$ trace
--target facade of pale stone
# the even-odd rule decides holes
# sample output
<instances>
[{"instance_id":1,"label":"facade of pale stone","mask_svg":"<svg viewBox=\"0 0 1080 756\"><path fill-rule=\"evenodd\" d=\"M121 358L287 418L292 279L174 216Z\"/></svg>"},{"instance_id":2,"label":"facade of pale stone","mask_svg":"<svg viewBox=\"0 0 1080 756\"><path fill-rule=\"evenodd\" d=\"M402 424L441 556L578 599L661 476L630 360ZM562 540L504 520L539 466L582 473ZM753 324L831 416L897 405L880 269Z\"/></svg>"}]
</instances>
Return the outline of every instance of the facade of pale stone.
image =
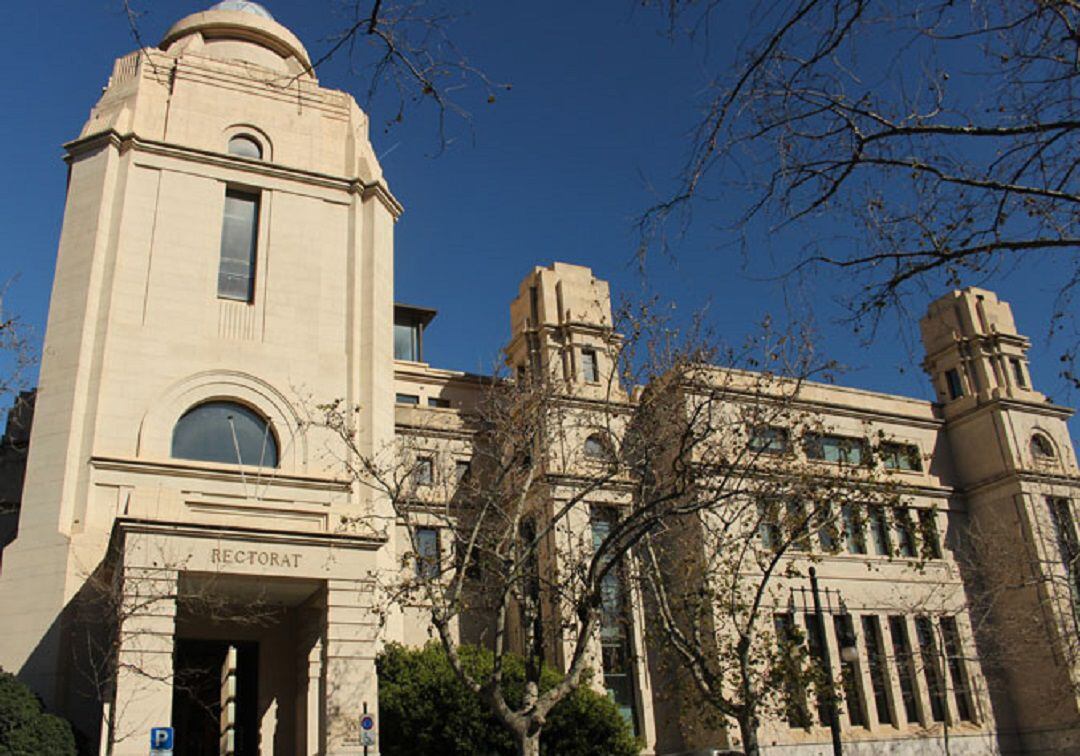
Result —
<instances>
[{"instance_id":1,"label":"facade of pale stone","mask_svg":"<svg viewBox=\"0 0 1080 756\"><path fill-rule=\"evenodd\" d=\"M430 636L422 609L375 607L375 577L401 570L408 534L370 524L394 520L387 500L342 476L326 433L305 425L303 397L336 398L358 408L356 447L374 456L401 443L429 451L434 475L448 480L473 454L467 415L491 379L434 368L422 361L422 333L433 311L393 304L393 226L400 213L368 141L368 118L348 95L319 86L302 43L255 3L229 1L175 23L158 47L121 57L79 137L67 145L69 184L16 539L4 548L0 586L0 660L107 753L142 753L150 727L172 725L190 752L217 752L220 723L199 704L200 668L220 669L233 690L226 736L240 753L373 753L357 725L362 711L378 711L374 658L382 641L423 644ZM850 664L855 686L840 714L848 752L922 753L948 743L953 752L1070 752L1080 727L1072 562L1079 554L1072 513L1080 497L1080 477L1065 421L1070 414L1033 390L1025 359L1029 341L1017 334L1009 308L991 293L970 288L935 301L922 324L936 403L818 384L805 386L800 400L840 437L885 436L913 449L920 463L896 465L913 517L929 518L941 538L940 552L919 569L896 553L822 553L816 562L823 587L842 598L859 656ZM513 304L507 358L512 370L546 369L572 385L579 400L631 405L633 398L611 389L609 288L585 267L556 263L527 275ZM593 681L609 688L651 753L733 745L735 737L698 726L691 705L670 688L644 603L632 600L624 669ZM972 580L957 560L963 534L975 526L985 547L969 561L979 576L1015 578L1016 587L977 618L964 608ZM827 729L769 720L761 743L778 753L823 753L830 742ZM805 591L793 581L781 611L806 626ZM956 650L922 664L919 643L928 633ZM824 640L839 659L841 626L825 623ZM596 494L607 507L626 505L626 490ZM566 662L565 640L552 633L550 659ZM103 585L121 597L114 608L94 603ZM570 477L550 487L554 499L573 495ZM434 539L435 548L451 559L449 539ZM110 610L121 619L118 629L101 621ZM690 524L686 544L705 544ZM573 527L589 531L585 511Z\"/></svg>"}]
</instances>

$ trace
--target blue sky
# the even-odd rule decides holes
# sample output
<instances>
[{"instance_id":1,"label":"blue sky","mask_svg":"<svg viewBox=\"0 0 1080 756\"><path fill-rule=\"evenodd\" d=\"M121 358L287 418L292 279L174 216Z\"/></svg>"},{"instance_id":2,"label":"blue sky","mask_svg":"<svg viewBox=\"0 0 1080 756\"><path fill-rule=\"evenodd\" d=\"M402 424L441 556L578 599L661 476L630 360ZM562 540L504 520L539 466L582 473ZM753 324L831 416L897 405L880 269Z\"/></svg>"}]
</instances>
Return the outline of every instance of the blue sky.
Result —
<instances>
[{"instance_id":1,"label":"blue sky","mask_svg":"<svg viewBox=\"0 0 1080 756\"><path fill-rule=\"evenodd\" d=\"M372 138L393 191L407 209L396 230L396 299L440 310L426 340L427 360L438 366L474 371L488 370L508 333L508 306L522 277L535 265L560 260L589 265L619 293L640 292L642 283L633 259L637 239L632 220L648 205L656 189L668 188L680 165L708 76L699 52L665 40L657 13L623 0L558 5L476 1L452 30L454 40L476 66L513 87L489 105L479 91L460 95L473 117L470 125L450 123L451 146L439 156L433 110L421 107L408 111L404 122L385 129L394 107L389 97L374 101ZM17 275L4 304L43 334L64 196L65 176L61 144L75 137L107 79L114 59L135 47L118 0L39 0L8 5L1 37L6 60L0 74L8 105L0 122L7 180L0 183L0 223L6 248L0 259L0 281ZM707 305L713 326L731 342L740 342L766 313L784 317L785 285L767 275L770 260L802 237L750 228L752 276L723 227L733 217L739 197L719 194L696 210L691 231L674 246L675 260L656 254L648 259L648 285L686 313ZM930 399L929 384L917 366L922 354L904 348L901 334L917 338L917 330L887 321L872 344L862 344L837 318L835 299L849 282L834 273L807 280L798 297L814 302L821 349L850 367L842 383ZM1044 342L1057 270L1050 263L1038 270L1022 270L981 282L1012 303L1020 330L1033 337L1033 373L1036 386L1061 401L1071 401L1057 376L1056 350ZM327 35L336 26L328 0L267 0L268 9L303 40L315 58L328 48ZM156 43L170 23L209 4L206 0L141 0L141 33L148 44ZM362 102L365 88L340 60L319 71L323 85L353 91ZM714 61L734 40L734 26L713 30ZM826 239L844 235L843 218L832 218L811 231ZM925 309L924 300L914 302L915 314Z\"/></svg>"}]
</instances>

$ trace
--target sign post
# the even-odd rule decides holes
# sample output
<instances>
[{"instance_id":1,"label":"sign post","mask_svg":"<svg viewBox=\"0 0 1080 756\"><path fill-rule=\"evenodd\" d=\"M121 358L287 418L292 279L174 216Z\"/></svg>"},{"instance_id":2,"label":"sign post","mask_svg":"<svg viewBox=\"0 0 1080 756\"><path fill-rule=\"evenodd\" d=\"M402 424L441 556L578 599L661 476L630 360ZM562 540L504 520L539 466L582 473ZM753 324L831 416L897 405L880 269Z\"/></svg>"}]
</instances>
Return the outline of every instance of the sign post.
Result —
<instances>
[{"instance_id":1,"label":"sign post","mask_svg":"<svg viewBox=\"0 0 1080 756\"><path fill-rule=\"evenodd\" d=\"M174 729L171 727L155 727L150 729L150 752L151 756L172 756L174 747Z\"/></svg>"},{"instance_id":2,"label":"sign post","mask_svg":"<svg viewBox=\"0 0 1080 756\"><path fill-rule=\"evenodd\" d=\"M368 749L376 744L376 725L374 716L368 713L368 706L366 701L363 705L363 713L360 719L360 740L363 747L365 756L368 754Z\"/></svg>"}]
</instances>

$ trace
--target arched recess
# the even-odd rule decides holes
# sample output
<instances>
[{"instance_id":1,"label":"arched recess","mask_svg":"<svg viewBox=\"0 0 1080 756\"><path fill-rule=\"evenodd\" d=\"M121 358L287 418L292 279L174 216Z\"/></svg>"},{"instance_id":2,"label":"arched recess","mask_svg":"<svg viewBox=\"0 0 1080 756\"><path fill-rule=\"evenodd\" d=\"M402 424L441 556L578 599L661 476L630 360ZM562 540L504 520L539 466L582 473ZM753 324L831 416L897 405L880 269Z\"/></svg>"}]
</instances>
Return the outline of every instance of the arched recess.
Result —
<instances>
[{"instance_id":1,"label":"arched recess","mask_svg":"<svg viewBox=\"0 0 1080 756\"><path fill-rule=\"evenodd\" d=\"M273 143L265 131L251 124L241 123L230 125L224 129L220 148L222 152L229 153L229 141L235 137L246 137L253 140L259 144L262 154L260 158L262 162L273 162Z\"/></svg>"},{"instance_id":2,"label":"arched recess","mask_svg":"<svg viewBox=\"0 0 1080 756\"><path fill-rule=\"evenodd\" d=\"M246 405L267 419L277 437L279 448L279 468L282 472L303 473L307 472L308 458L307 439L299 432L300 416L283 394L266 382L252 375L238 371L217 370L198 373L174 383L147 410L140 425L137 452L140 458L171 459L173 430L179 419L192 407L212 401L230 401Z\"/></svg>"}]
</instances>

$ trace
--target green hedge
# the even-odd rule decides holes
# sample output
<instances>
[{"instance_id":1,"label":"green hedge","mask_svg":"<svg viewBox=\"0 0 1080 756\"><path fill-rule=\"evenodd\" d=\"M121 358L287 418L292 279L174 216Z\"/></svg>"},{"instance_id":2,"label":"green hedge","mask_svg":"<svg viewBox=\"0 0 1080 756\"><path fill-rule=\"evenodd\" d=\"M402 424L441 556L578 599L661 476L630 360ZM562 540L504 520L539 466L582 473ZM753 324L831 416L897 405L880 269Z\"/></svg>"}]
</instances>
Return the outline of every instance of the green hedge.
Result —
<instances>
[{"instance_id":1,"label":"green hedge","mask_svg":"<svg viewBox=\"0 0 1080 756\"><path fill-rule=\"evenodd\" d=\"M69 722L59 717L45 713L39 700L29 689L12 675L0 670L0 756L74 756L76 752L75 740Z\"/></svg>"},{"instance_id":2,"label":"green hedge","mask_svg":"<svg viewBox=\"0 0 1080 756\"><path fill-rule=\"evenodd\" d=\"M456 677L440 644L433 642L420 649L410 649L391 643L377 659L379 682L379 716L381 751L385 756L415 756L426 754L453 756L513 756L516 752L510 735L478 699ZM613 701L584 684L552 710L541 736L541 753L550 756L638 756L640 747ZM524 663L520 657L508 655L504 660L504 676L509 703L520 702L524 682ZM461 654L466 666L478 672L492 669L492 655L485 649L463 645ZM542 673L541 688L548 689L561 678L558 672L546 666Z\"/></svg>"}]
</instances>

